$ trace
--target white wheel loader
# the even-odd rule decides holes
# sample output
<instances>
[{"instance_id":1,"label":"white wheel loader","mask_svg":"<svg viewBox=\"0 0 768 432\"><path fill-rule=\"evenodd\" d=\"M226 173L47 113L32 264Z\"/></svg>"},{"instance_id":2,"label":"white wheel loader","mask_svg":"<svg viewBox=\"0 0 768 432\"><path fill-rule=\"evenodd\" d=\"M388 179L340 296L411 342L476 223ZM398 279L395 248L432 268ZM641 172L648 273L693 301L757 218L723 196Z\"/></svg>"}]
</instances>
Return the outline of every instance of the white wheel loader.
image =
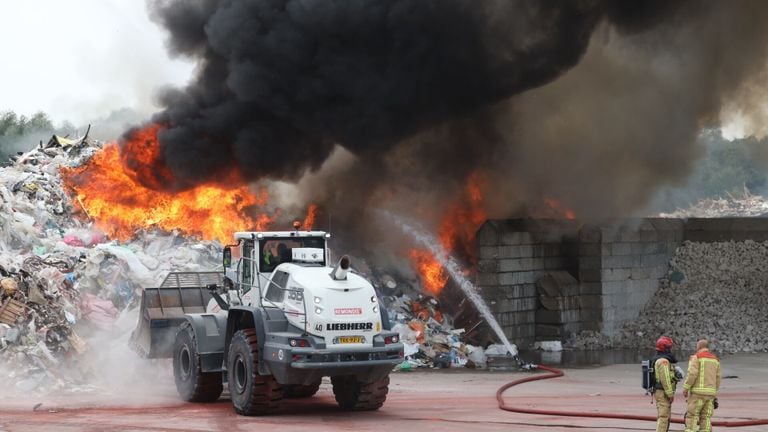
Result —
<instances>
[{"instance_id":1,"label":"white wheel loader","mask_svg":"<svg viewBox=\"0 0 768 432\"><path fill-rule=\"evenodd\" d=\"M318 231L296 231L284 232L239 232L235 234L237 244L223 248L223 272L170 273L159 288L146 288L142 296L139 322L131 337L132 347L148 358L172 357L176 388L184 401L209 402L218 399L226 382L235 411L243 415L265 415L278 410L284 397L309 397L317 393L322 376L330 376L337 403L345 410L375 410L383 405L388 391L389 371L403 359L403 346L396 333L390 331L389 322L372 286L366 279L351 271L349 258L344 256L331 268L327 241L331 235Z\"/></svg>"}]
</instances>

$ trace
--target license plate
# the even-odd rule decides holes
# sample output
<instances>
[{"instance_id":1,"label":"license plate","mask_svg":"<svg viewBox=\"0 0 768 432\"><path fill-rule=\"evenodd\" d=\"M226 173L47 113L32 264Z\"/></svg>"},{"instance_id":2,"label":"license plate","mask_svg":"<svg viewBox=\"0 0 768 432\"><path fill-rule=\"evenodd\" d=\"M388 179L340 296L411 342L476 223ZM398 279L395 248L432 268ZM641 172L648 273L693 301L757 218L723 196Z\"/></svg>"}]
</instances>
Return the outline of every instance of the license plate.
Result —
<instances>
[{"instance_id":1,"label":"license plate","mask_svg":"<svg viewBox=\"0 0 768 432\"><path fill-rule=\"evenodd\" d=\"M365 340L363 336L342 336L335 338L334 343L339 344L355 344L364 343Z\"/></svg>"}]
</instances>

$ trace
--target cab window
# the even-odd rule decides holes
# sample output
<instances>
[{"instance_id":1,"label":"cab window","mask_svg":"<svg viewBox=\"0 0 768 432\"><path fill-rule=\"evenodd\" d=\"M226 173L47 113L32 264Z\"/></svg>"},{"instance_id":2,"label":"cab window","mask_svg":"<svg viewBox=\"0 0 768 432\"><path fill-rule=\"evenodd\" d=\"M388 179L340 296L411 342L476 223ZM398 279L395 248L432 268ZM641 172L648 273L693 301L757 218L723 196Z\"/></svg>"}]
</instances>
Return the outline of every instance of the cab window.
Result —
<instances>
[{"instance_id":1,"label":"cab window","mask_svg":"<svg viewBox=\"0 0 768 432\"><path fill-rule=\"evenodd\" d=\"M292 248L316 248L325 249L325 243L323 238L313 237L295 237L293 238L267 238L260 240L259 247L260 253L258 257L260 272L272 272L279 264L292 261ZM325 261L321 264L325 266Z\"/></svg>"},{"instance_id":2,"label":"cab window","mask_svg":"<svg viewBox=\"0 0 768 432\"><path fill-rule=\"evenodd\" d=\"M288 273L281 271L277 271L274 275L269 285L269 288L266 294L266 299L274 303L283 303L286 293L285 289L287 286L289 275Z\"/></svg>"}]
</instances>

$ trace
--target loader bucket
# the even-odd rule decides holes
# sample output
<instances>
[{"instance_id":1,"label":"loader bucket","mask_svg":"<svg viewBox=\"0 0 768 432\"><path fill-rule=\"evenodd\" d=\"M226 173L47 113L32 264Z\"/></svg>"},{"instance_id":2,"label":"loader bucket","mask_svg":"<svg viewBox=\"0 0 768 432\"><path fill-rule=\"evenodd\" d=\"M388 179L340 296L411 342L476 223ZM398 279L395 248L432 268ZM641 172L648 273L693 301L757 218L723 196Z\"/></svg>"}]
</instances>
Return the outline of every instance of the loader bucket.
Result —
<instances>
[{"instance_id":1,"label":"loader bucket","mask_svg":"<svg viewBox=\"0 0 768 432\"><path fill-rule=\"evenodd\" d=\"M221 284L222 274L214 272L204 273L172 273L167 276L161 287L155 288L145 288L142 294L137 328L133 331L130 341L132 348L145 358L170 358L173 354L173 346L178 328L185 320L184 315L188 314L205 313L208 302L212 297L206 286L210 284Z\"/></svg>"}]
</instances>

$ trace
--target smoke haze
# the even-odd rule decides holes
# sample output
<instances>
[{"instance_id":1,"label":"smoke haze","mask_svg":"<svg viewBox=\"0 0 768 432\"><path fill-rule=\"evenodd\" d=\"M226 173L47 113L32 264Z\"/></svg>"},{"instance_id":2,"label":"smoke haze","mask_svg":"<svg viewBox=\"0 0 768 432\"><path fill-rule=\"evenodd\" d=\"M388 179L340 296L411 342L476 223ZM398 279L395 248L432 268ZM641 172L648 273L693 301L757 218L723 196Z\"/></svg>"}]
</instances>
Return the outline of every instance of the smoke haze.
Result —
<instances>
[{"instance_id":1,"label":"smoke haze","mask_svg":"<svg viewBox=\"0 0 768 432\"><path fill-rule=\"evenodd\" d=\"M765 78L768 5L759 1L650 1L646 2L592 1L545 2L531 1L408 0L390 1L163 1L149 2L153 19L168 30L170 51L198 61L198 75L186 88L166 90L158 97L165 108L151 119L167 128L159 134L163 162L173 171L176 183L168 188L183 188L216 178L235 167L247 178L298 181L299 194L357 220L371 200L431 220L450 196L456 196L472 173L483 172L491 217L532 214L545 196L563 201L584 219L627 214L642 207L660 185L682 183L700 152L695 142L701 128L717 126L723 111L745 114L761 103L748 89ZM328 158L340 146L346 156L337 162Z\"/></svg>"}]
</instances>

